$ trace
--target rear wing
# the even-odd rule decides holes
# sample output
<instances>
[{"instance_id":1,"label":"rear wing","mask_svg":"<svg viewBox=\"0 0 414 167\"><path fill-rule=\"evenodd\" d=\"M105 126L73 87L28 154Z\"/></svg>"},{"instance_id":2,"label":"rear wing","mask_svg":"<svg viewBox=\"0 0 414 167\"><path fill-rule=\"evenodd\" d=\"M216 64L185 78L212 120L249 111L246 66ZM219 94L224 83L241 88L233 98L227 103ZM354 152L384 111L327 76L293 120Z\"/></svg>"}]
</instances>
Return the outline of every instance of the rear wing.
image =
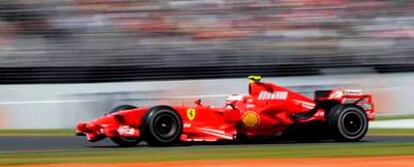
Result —
<instances>
[{"instance_id":1,"label":"rear wing","mask_svg":"<svg viewBox=\"0 0 414 167\"><path fill-rule=\"evenodd\" d=\"M340 104L354 104L359 106L366 111L367 115L370 120L373 120L375 117L374 107L372 95L370 94L365 93L361 90L349 89L335 89L333 90L317 90L315 93L315 101L319 103L328 101L332 102L332 101L337 103Z\"/></svg>"}]
</instances>

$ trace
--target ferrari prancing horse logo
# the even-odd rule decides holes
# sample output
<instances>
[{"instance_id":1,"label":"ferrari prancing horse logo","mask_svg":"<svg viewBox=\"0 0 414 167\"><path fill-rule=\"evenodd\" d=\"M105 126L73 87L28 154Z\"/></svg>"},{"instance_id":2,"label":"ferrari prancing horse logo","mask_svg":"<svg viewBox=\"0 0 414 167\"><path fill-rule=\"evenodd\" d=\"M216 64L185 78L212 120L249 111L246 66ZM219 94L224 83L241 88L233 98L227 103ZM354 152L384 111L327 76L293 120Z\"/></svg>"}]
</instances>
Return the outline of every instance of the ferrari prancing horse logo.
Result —
<instances>
[{"instance_id":1,"label":"ferrari prancing horse logo","mask_svg":"<svg viewBox=\"0 0 414 167\"><path fill-rule=\"evenodd\" d=\"M195 118L196 114L196 110L194 109L187 109L187 113L186 111L187 115L187 118L191 121Z\"/></svg>"}]
</instances>

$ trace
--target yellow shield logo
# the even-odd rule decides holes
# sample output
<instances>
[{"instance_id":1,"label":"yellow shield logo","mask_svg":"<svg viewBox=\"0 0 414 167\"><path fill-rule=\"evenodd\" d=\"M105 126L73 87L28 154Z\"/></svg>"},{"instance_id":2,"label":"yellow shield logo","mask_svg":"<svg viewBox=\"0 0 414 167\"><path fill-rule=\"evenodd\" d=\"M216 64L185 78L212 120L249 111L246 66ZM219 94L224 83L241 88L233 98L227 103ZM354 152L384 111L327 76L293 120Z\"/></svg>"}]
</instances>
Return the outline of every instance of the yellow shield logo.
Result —
<instances>
[{"instance_id":1,"label":"yellow shield logo","mask_svg":"<svg viewBox=\"0 0 414 167\"><path fill-rule=\"evenodd\" d=\"M242 116L242 122L244 123L245 127L249 128L253 128L257 127L260 123L260 119L257 113L256 112L248 111L249 112L245 112Z\"/></svg>"},{"instance_id":2,"label":"yellow shield logo","mask_svg":"<svg viewBox=\"0 0 414 167\"><path fill-rule=\"evenodd\" d=\"M194 109L187 109L187 113L186 111L187 115L187 118L191 121L195 118L196 114L196 110Z\"/></svg>"}]
</instances>

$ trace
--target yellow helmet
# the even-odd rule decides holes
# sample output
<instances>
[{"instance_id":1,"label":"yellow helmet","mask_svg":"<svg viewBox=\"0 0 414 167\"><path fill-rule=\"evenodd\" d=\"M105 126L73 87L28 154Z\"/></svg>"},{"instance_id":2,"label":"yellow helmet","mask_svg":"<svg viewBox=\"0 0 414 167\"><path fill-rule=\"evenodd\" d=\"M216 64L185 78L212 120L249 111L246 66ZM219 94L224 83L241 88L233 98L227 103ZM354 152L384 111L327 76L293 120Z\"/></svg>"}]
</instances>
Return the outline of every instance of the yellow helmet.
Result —
<instances>
[{"instance_id":1,"label":"yellow helmet","mask_svg":"<svg viewBox=\"0 0 414 167\"><path fill-rule=\"evenodd\" d=\"M254 75L250 75L249 77L248 75L249 82L252 83L256 82L260 82L262 78L262 76Z\"/></svg>"}]
</instances>

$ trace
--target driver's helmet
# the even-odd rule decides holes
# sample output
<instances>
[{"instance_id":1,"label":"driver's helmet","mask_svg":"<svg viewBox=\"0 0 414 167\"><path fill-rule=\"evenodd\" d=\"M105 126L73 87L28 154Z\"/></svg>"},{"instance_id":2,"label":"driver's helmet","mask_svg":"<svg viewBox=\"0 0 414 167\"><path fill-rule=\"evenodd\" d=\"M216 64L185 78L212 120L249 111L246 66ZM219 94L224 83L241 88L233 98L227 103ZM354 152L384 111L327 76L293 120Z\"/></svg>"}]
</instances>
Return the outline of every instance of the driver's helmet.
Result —
<instances>
[{"instance_id":1,"label":"driver's helmet","mask_svg":"<svg viewBox=\"0 0 414 167\"><path fill-rule=\"evenodd\" d=\"M252 75L248 76L249 83L251 83L260 82L262 78L262 76L255 75Z\"/></svg>"},{"instance_id":2,"label":"driver's helmet","mask_svg":"<svg viewBox=\"0 0 414 167\"><path fill-rule=\"evenodd\" d=\"M262 78L261 76L254 75L250 75L249 77L248 75L249 85L248 87L249 95L257 96L260 92L262 90L258 89L260 90L257 89L258 85L261 85L261 82L260 82Z\"/></svg>"}]
</instances>

